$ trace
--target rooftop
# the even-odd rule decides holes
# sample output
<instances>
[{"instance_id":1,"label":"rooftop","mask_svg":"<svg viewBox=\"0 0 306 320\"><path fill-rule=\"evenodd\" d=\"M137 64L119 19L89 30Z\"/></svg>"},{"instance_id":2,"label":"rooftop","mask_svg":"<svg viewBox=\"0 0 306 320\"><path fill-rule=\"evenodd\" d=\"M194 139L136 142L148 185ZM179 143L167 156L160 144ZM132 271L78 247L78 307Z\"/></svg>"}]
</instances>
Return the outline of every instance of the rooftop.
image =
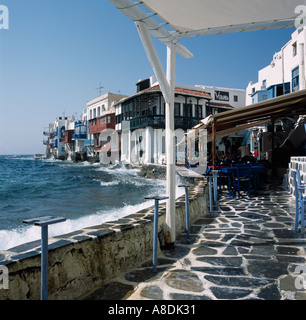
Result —
<instances>
[{"instance_id":1,"label":"rooftop","mask_svg":"<svg viewBox=\"0 0 306 320\"><path fill-rule=\"evenodd\" d=\"M175 89L175 94L179 94L191 96L199 98L211 100L212 98L210 94L211 93L205 92L202 90L194 90L177 87ZM159 85L153 85L151 87L138 92L128 97L126 97L117 102L116 104L118 104L137 96L141 95L144 93L151 93L156 92L161 93L161 90Z\"/></svg>"}]
</instances>

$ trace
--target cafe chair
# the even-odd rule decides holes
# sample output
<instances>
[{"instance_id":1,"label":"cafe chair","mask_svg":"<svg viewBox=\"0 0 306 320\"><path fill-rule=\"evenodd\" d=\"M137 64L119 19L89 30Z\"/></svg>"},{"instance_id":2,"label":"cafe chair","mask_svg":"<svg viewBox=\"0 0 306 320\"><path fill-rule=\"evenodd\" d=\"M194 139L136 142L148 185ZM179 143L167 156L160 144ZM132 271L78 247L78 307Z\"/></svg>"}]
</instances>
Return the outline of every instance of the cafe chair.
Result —
<instances>
[{"instance_id":1,"label":"cafe chair","mask_svg":"<svg viewBox=\"0 0 306 320\"><path fill-rule=\"evenodd\" d=\"M233 185L234 189L238 194L238 198L240 198L241 194L239 192L244 191L248 193L249 199L251 196L251 166L249 165L237 165L234 171L233 172L234 176L233 177Z\"/></svg>"},{"instance_id":2,"label":"cafe chair","mask_svg":"<svg viewBox=\"0 0 306 320\"><path fill-rule=\"evenodd\" d=\"M304 196L302 192L306 190L306 183L301 183L300 173L299 170L295 170L297 171L292 171L292 175L294 184L295 197L296 201L295 212L295 220L294 229L297 233L298 229L300 223L301 225L301 233L304 234L305 230L305 210L306 196Z\"/></svg>"}]
</instances>

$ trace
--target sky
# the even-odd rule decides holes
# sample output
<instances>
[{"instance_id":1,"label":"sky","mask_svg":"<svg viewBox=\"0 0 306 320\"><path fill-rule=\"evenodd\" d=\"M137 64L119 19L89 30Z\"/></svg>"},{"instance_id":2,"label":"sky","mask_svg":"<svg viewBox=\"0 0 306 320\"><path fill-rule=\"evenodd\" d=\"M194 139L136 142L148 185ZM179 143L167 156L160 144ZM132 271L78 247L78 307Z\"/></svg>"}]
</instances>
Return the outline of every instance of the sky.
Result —
<instances>
[{"instance_id":1,"label":"sky","mask_svg":"<svg viewBox=\"0 0 306 320\"><path fill-rule=\"evenodd\" d=\"M153 71L149 63L134 23L117 9L107 0L26 0L0 0L0 5L6 5L9 10L9 30L0 29L0 154L27 154L44 153L43 130L59 116L79 116L87 102L99 96L98 86L103 86L102 94L109 92L130 95L136 92L136 83L153 75ZM280 50L283 45L289 41L294 29L282 29L206 36L185 39L181 41L195 56L191 59L185 59L177 55L176 64L176 83L190 85L203 85L245 89L250 81L257 82L258 71L271 63L274 53ZM166 69L166 46L158 41L154 40L162 65Z\"/></svg>"}]
</instances>

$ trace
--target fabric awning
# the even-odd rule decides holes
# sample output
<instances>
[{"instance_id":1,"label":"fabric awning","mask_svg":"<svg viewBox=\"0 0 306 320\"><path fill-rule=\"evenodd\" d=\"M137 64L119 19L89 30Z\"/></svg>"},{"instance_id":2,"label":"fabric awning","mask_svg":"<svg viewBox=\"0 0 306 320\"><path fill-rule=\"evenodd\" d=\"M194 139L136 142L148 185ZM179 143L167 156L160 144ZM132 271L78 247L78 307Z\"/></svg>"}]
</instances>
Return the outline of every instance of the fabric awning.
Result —
<instances>
[{"instance_id":1,"label":"fabric awning","mask_svg":"<svg viewBox=\"0 0 306 320\"><path fill-rule=\"evenodd\" d=\"M242 0L188 0L188 6L185 0L142 0L141 3L151 12L156 15L177 33L176 37L186 37L217 33L247 31L290 27L294 27L294 21L297 16L295 12L296 7L306 4L304 0Z\"/></svg>"},{"instance_id":2,"label":"fabric awning","mask_svg":"<svg viewBox=\"0 0 306 320\"><path fill-rule=\"evenodd\" d=\"M304 7L306 4L306 0L217 0L140 0L136 1L130 0L110 0L119 10L134 21L145 23L152 36L166 44L172 43L176 44L176 49L179 54L186 58L192 58L193 54L184 46L178 41L185 37L196 37L204 35L237 32L251 31L286 28L293 27L305 22L302 18L306 18L306 11Z\"/></svg>"},{"instance_id":3,"label":"fabric awning","mask_svg":"<svg viewBox=\"0 0 306 320\"><path fill-rule=\"evenodd\" d=\"M269 122L274 122L279 119L303 115L306 115L306 90L302 90L289 94L244 107L239 109L228 111L214 115L211 115L199 122L201 123L192 129L207 129L208 133L207 137L207 141L212 143L213 166L216 167L216 140L225 136L227 136L238 131L243 130Z\"/></svg>"},{"instance_id":4,"label":"fabric awning","mask_svg":"<svg viewBox=\"0 0 306 320\"><path fill-rule=\"evenodd\" d=\"M197 128L201 127L206 129L211 130L213 125L215 125L216 132L218 132L232 128L243 124L244 125L248 124L250 128L253 122L266 119L271 120L271 119L276 120L288 116L296 116L306 114L306 90L302 90L294 93L288 94L272 99L237 109L224 112L209 116L206 118L200 121L200 126L197 126Z\"/></svg>"}]
</instances>

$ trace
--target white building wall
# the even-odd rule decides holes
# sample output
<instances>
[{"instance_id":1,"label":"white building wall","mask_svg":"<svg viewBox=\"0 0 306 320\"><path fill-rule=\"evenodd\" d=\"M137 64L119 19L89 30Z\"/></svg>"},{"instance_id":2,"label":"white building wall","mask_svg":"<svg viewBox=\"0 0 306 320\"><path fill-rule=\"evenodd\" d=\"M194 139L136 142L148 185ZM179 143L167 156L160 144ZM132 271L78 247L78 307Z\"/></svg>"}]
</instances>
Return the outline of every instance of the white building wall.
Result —
<instances>
[{"instance_id":1,"label":"white building wall","mask_svg":"<svg viewBox=\"0 0 306 320\"><path fill-rule=\"evenodd\" d=\"M211 102L228 104L235 108L240 108L245 106L246 92L246 90L240 89L228 88L212 86L203 86L204 91L209 92L212 98ZM197 88L200 86L196 86ZM224 94L221 93L226 93Z\"/></svg>"},{"instance_id":2,"label":"white building wall","mask_svg":"<svg viewBox=\"0 0 306 320\"><path fill-rule=\"evenodd\" d=\"M87 103L87 119L90 120L96 117L106 114L115 112L115 108L113 104L116 101L118 101L123 98L126 97L125 95L109 93L107 93L103 95L88 102Z\"/></svg>"},{"instance_id":3,"label":"white building wall","mask_svg":"<svg viewBox=\"0 0 306 320\"><path fill-rule=\"evenodd\" d=\"M128 163L135 162L140 164L145 163L165 164L166 159L165 148L165 132L161 129L157 129L147 128L135 130L133 132L125 131L125 127L128 121L123 121L122 124L117 124L115 128L118 132L122 130L121 141L121 161ZM245 97L246 91L242 89L225 88L221 87L203 86L176 85L176 87L189 90L201 91L206 93L210 93L212 98L212 102L231 105L232 107L239 108L245 106ZM191 96L187 98L179 93L176 93L175 100L175 104L180 104L180 116L184 116L184 103L192 104L192 117L195 117L196 113L195 105L202 105L202 118L206 118L206 105L209 100L206 98L199 98ZM157 114L164 114L164 100L161 96L161 105L157 104ZM185 150L177 150L178 161L185 162ZM115 114L116 116L120 115L122 111L121 104L117 103L115 110ZM182 130L178 135L177 140L181 141L183 137ZM227 100L221 99L220 96L223 92L228 99ZM140 150L142 150L142 156L140 156ZM140 142L139 139L140 135L142 137Z\"/></svg>"},{"instance_id":4,"label":"white building wall","mask_svg":"<svg viewBox=\"0 0 306 320\"><path fill-rule=\"evenodd\" d=\"M305 46L306 38L306 33L304 27L295 31L291 36L291 40L284 45L279 52L275 53L270 64L258 72L258 82L254 83L250 82L246 90L246 105L252 104L252 93L261 90L265 80L267 88L274 85L290 82L290 92L293 92L294 88L292 88L292 71L297 67L299 67L299 74L300 90L305 88L305 71L304 62L306 58Z\"/></svg>"}]
</instances>

